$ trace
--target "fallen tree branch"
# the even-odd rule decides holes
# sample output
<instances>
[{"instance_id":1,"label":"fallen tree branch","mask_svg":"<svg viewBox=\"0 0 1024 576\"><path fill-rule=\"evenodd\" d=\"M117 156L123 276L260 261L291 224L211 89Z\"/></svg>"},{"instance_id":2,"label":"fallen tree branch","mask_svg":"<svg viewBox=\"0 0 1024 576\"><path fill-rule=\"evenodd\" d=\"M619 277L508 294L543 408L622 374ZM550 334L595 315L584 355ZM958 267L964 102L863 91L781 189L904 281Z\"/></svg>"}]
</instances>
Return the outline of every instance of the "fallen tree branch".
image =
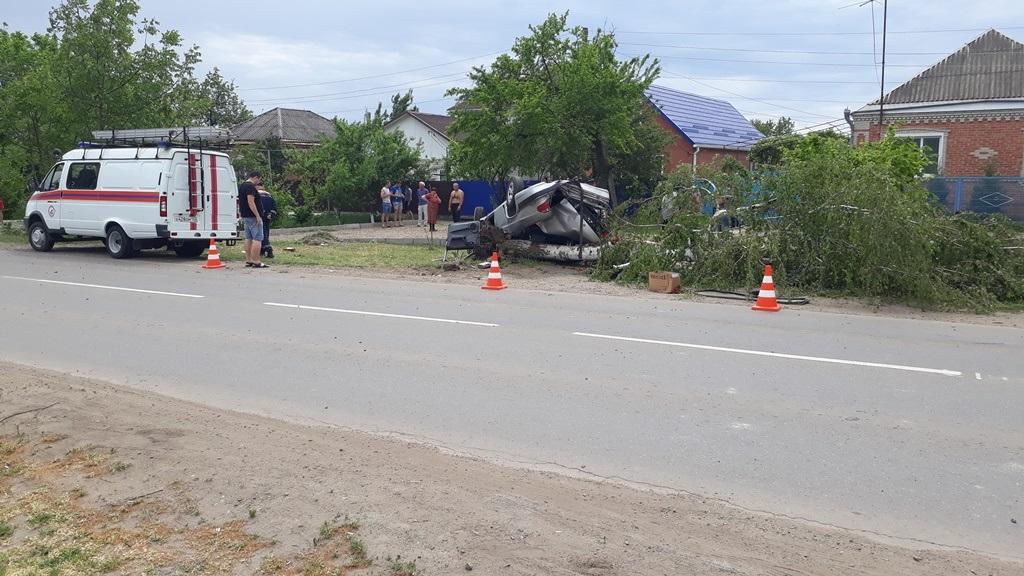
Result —
<instances>
[{"instance_id":1,"label":"fallen tree branch","mask_svg":"<svg viewBox=\"0 0 1024 576\"><path fill-rule=\"evenodd\" d=\"M0 423L2 423L9 419L13 418L17 416L26 414L34 412L40 412L47 409L59 404L59 402L55 402L50 405L38 408L30 409L10 414L0 419Z\"/></svg>"},{"instance_id":2,"label":"fallen tree branch","mask_svg":"<svg viewBox=\"0 0 1024 576\"><path fill-rule=\"evenodd\" d=\"M127 499L126 502L134 502L140 500L149 496L154 495L160 493L164 491L164 489L159 489L147 493L132 497Z\"/></svg>"}]
</instances>

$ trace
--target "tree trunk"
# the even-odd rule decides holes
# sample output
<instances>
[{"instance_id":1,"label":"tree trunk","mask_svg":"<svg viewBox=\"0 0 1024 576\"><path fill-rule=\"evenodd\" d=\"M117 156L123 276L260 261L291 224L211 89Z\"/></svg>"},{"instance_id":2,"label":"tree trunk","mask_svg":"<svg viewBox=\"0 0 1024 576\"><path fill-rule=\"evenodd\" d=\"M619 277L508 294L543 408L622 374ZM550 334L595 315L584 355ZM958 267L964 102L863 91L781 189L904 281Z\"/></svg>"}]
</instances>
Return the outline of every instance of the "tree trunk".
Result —
<instances>
[{"instance_id":1,"label":"tree trunk","mask_svg":"<svg viewBox=\"0 0 1024 576\"><path fill-rule=\"evenodd\" d=\"M599 136L595 138L595 156L597 164L596 175L600 175L605 177L610 198L610 202L613 207L618 204L617 196L615 186L615 179L614 170L611 168L607 153L607 148L602 138Z\"/></svg>"}]
</instances>

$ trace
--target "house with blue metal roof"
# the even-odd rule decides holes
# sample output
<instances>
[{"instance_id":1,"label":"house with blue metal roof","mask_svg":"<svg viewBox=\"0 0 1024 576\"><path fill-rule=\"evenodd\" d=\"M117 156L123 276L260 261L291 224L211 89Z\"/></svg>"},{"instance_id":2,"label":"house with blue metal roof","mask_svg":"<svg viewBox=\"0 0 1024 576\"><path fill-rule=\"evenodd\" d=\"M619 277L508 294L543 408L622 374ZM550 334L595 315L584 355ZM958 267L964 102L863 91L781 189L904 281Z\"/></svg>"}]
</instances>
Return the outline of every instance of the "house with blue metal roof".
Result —
<instances>
[{"instance_id":1,"label":"house with blue metal roof","mask_svg":"<svg viewBox=\"0 0 1024 576\"><path fill-rule=\"evenodd\" d=\"M684 162L693 165L710 164L724 157L732 157L749 167L749 149L764 136L729 102L659 86L651 86L646 92L646 96L657 114L657 121L672 137L672 143L666 153L666 171L671 171Z\"/></svg>"}]
</instances>

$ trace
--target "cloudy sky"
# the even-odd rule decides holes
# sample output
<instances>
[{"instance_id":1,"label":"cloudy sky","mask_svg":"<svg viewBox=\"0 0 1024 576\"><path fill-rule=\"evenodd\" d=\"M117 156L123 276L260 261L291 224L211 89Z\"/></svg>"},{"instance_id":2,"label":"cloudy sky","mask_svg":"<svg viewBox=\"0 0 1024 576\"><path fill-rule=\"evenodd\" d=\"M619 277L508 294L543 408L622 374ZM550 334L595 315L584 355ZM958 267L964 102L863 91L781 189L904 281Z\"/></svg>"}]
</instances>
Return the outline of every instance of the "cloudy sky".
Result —
<instances>
[{"instance_id":1,"label":"cloudy sky","mask_svg":"<svg viewBox=\"0 0 1024 576\"><path fill-rule=\"evenodd\" d=\"M421 111L442 112L453 103L443 97L447 88L466 85L465 73L473 66L486 64L552 11L569 10L571 23L615 31L622 56L649 53L661 59L663 74L657 84L730 101L749 118L793 117L801 127L839 120L845 107L855 109L878 96L880 71L876 63L881 50L882 0L863 6L850 0L634 0L629 2L600 0L535 1L409 0L348 1L298 0L271 2L247 0L142 0L142 15L181 32L188 43L199 44L204 56L203 70L216 65L235 82L252 110L257 113L279 106L310 109L329 117L357 118L393 93L412 88ZM886 85L890 90L992 27L1024 42L1024 3L1020 0L991 0L975 6L960 0L891 0ZM45 31L49 3L44 1L0 0L0 17L11 30Z\"/></svg>"}]
</instances>

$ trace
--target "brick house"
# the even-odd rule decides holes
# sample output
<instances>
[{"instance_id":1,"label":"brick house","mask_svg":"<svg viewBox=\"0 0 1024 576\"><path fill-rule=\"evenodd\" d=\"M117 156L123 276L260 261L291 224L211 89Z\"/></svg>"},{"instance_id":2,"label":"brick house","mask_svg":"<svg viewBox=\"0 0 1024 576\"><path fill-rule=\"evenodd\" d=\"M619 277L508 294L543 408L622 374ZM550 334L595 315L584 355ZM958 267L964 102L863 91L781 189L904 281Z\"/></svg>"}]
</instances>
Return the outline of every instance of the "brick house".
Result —
<instances>
[{"instance_id":1,"label":"brick house","mask_svg":"<svg viewBox=\"0 0 1024 576\"><path fill-rule=\"evenodd\" d=\"M670 172L685 162L693 166L713 163L723 157L733 157L745 166L750 168L749 153L752 146L764 136L729 102L658 86L651 86L645 94L656 113L656 121L671 137L671 143L665 153L665 171Z\"/></svg>"},{"instance_id":2,"label":"brick house","mask_svg":"<svg viewBox=\"0 0 1024 576\"><path fill-rule=\"evenodd\" d=\"M990 175L994 172L1001 176L1024 176L1024 45L993 29L988 31L959 50L886 95L882 112L883 125L879 123L879 104L877 100L851 114L854 143L878 139L883 131L894 125L898 135L911 138L928 151L933 160L925 170L926 174L950 177L969 177Z\"/></svg>"}]
</instances>

